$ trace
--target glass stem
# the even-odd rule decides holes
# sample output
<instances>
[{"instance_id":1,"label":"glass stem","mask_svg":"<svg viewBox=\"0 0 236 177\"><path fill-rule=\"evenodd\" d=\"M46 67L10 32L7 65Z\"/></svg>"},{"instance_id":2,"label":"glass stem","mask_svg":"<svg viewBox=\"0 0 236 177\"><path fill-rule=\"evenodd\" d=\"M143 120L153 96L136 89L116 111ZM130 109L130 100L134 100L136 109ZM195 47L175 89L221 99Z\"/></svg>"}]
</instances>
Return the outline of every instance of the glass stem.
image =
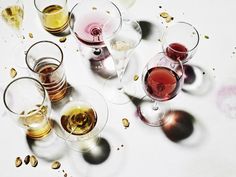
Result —
<instances>
[{"instance_id":1,"label":"glass stem","mask_svg":"<svg viewBox=\"0 0 236 177\"><path fill-rule=\"evenodd\" d=\"M158 102L156 100L153 104L152 109L155 111L157 111L159 108Z\"/></svg>"}]
</instances>

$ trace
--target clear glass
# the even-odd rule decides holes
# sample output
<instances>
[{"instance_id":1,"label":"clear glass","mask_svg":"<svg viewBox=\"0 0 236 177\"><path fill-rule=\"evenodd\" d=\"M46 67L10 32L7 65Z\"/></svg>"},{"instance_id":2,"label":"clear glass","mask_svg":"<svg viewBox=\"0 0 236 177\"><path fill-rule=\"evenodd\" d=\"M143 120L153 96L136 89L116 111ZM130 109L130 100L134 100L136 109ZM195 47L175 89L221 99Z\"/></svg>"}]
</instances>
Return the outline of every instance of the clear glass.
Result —
<instances>
[{"instance_id":1,"label":"clear glass","mask_svg":"<svg viewBox=\"0 0 236 177\"><path fill-rule=\"evenodd\" d=\"M55 33L55 34L63 32L68 26L69 22L69 13L67 7L67 0L55 0L51 1L39 0L34 0L34 3L35 7L37 10L42 24L45 29L46 30L51 33Z\"/></svg>"},{"instance_id":2,"label":"clear glass","mask_svg":"<svg viewBox=\"0 0 236 177\"><path fill-rule=\"evenodd\" d=\"M104 128L107 122L109 113L107 104L103 96L96 90L87 86L80 85L75 88L72 88L71 93L68 100L64 103L57 106L56 111L58 113L57 117L60 117L56 121L58 126L55 126L55 131L58 136L64 139L71 148L77 151L84 152L92 150L97 144L100 139L100 133ZM84 108L89 108L83 113L78 113L74 109L81 110ZM74 110L69 114L70 110Z\"/></svg>"},{"instance_id":3,"label":"clear glass","mask_svg":"<svg viewBox=\"0 0 236 177\"><path fill-rule=\"evenodd\" d=\"M80 46L86 46L88 50L84 49L83 55L86 59L93 60L104 60L109 56L109 52L107 51L105 46L103 33L104 33L103 27L108 21L112 21L111 25L107 29L106 33L110 36L114 35L120 28L121 24L121 14L119 10L115 4L107 0L90 0L88 1L81 1L74 6L71 11L71 15L70 28L71 32L75 37L79 43Z\"/></svg>"},{"instance_id":4,"label":"clear glass","mask_svg":"<svg viewBox=\"0 0 236 177\"><path fill-rule=\"evenodd\" d=\"M64 98L67 92L67 84L66 77L63 65L63 60L64 58L63 53L60 47L56 44L50 41L39 41L32 45L28 50L25 57L26 64L30 70L33 77L34 77L40 81L47 91L50 99L53 103L59 101Z\"/></svg>"},{"instance_id":5,"label":"clear glass","mask_svg":"<svg viewBox=\"0 0 236 177\"><path fill-rule=\"evenodd\" d=\"M159 53L152 58L148 62L144 68L142 75L142 82L143 88L145 92L149 99L144 98L142 103L138 106L138 112L141 119L147 124L151 126L162 126L165 122L165 115L170 109L169 105L165 102L173 98L178 94L182 87L183 83L184 76L184 72L182 64L179 60L175 61L170 59L163 54L165 53Z\"/></svg>"},{"instance_id":6,"label":"clear glass","mask_svg":"<svg viewBox=\"0 0 236 177\"><path fill-rule=\"evenodd\" d=\"M179 59L182 63L185 63L191 59L195 53L197 49L199 42L199 34L195 27L188 23L184 22L178 22L168 27L164 33L162 39L162 47L163 51L166 55L167 56L172 59L175 60Z\"/></svg>"},{"instance_id":7,"label":"clear glass","mask_svg":"<svg viewBox=\"0 0 236 177\"><path fill-rule=\"evenodd\" d=\"M51 105L46 91L43 86L40 82L33 78L27 77L22 77L12 81L6 88L4 91L3 97L5 106L10 114L18 124L19 126L23 127L28 137L34 139L41 139L45 137L50 134L52 128L49 121L49 117L51 109ZM28 95L30 91L30 96Z\"/></svg>"},{"instance_id":8,"label":"clear glass","mask_svg":"<svg viewBox=\"0 0 236 177\"><path fill-rule=\"evenodd\" d=\"M104 33L105 39L105 43L113 59L114 65L117 73L118 79L118 83L117 88L113 93L109 94L109 100L114 103L117 104L123 104L128 102L131 100L124 94L125 90L125 86L123 86L122 81L125 71L130 59L130 57L135 49L139 44L141 42L142 36L142 31L140 25L136 21L128 19L123 19L121 29L115 34L110 37L109 38L109 33L107 37L105 32ZM107 31L106 28L107 28L111 25L109 21L104 27L104 31ZM134 93L130 93L128 94L134 95Z\"/></svg>"}]
</instances>

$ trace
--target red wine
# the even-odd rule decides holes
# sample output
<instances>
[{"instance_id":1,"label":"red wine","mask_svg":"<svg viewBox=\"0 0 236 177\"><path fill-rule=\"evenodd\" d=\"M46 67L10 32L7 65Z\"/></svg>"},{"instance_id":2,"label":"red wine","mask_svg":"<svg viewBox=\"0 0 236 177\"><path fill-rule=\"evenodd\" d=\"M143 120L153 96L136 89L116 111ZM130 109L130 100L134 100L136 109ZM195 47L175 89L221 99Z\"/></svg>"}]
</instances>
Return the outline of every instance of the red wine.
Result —
<instances>
[{"instance_id":1,"label":"red wine","mask_svg":"<svg viewBox=\"0 0 236 177\"><path fill-rule=\"evenodd\" d=\"M151 97L160 101L168 100L176 96L180 86L179 82L180 78L179 77L175 72L168 68L162 67L155 67L150 69L149 69L145 76L145 87L146 91L150 94Z\"/></svg>"},{"instance_id":2,"label":"red wine","mask_svg":"<svg viewBox=\"0 0 236 177\"><path fill-rule=\"evenodd\" d=\"M183 45L179 43L171 43L166 49L166 53L168 57L174 60L178 60L177 59L181 60L185 60L187 58L188 54L188 49Z\"/></svg>"}]
</instances>

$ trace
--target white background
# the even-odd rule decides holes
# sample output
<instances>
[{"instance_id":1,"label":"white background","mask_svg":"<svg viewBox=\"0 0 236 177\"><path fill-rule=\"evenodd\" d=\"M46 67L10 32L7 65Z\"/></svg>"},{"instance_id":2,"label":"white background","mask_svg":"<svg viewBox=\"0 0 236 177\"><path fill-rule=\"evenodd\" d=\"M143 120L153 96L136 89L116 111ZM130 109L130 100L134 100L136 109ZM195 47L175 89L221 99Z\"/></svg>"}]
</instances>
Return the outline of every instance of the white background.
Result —
<instances>
[{"instance_id":1,"label":"white background","mask_svg":"<svg viewBox=\"0 0 236 177\"><path fill-rule=\"evenodd\" d=\"M151 21L155 27L153 33L149 39L142 41L136 50L136 58L137 73L140 77L145 63L154 55L161 50L161 44L158 40L162 27L163 29L162 18L158 15L165 10L174 17L174 21L186 21L194 25L200 33L200 43L197 51L190 63L199 66L205 70L208 77L208 81L213 86L203 95L192 95L182 92L172 101L173 108L185 110L194 116L195 120L193 135L178 143L171 142L159 128L150 127L142 123L135 115L135 106L131 103L120 106L115 105L108 102L110 115L109 119L103 134L107 139L112 149L108 160L99 165L88 165L79 154L64 148L61 160L62 166L60 170L52 170L49 162L39 157L39 165L35 168L26 165L16 168L14 163L17 156L24 158L27 154L32 154L28 146L24 135L19 128L4 111L4 106L0 105L1 114L0 119L0 169L2 177L11 177L15 176L26 177L38 176L47 177L61 177L65 174L61 170L65 170L69 176L78 177L106 177L110 176L117 177L145 176L154 177L158 176L165 177L236 177L236 118L230 118L217 107L217 90L227 79L236 86L236 80L231 78L235 77L236 55L232 53L236 51L236 28L235 21L236 13L235 8L236 4L234 0L210 0L206 1L200 0L196 1L184 0L173 1L145 0L137 0L135 4L127 11L131 17L137 20ZM68 36L66 43L60 43L59 38L48 33L44 30L37 15L33 2L24 0L25 11L24 30L26 48L37 41L46 39L59 43L65 55L65 70L69 82L73 84L86 84L97 89L102 92L102 80L97 76L84 64L83 59L77 51L78 46L73 36ZM18 72L17 78L28 74L25 70L16 66L17 60L23 60L22 56L14 54L17 43L15 36L10 35L1 24L0 43L1 59L1 73L6 74L0 76L1 84L1 95L6 83L11 80L8 75L10 67L15 67ZM125 116L130 120L130 126L127 130L123 128L121 121ZM60 150L61 143L52 147L48 152L56 152ZM68 6L70 10L76 2L75 0L68 0ZM34 39L28 37L29 32L33 33ZM138 81L137 86L142 90L141 85ZM204 35L210 36L208 40ZM125 145L122 149L121 144Z\"/></svg>"}]
</instances>

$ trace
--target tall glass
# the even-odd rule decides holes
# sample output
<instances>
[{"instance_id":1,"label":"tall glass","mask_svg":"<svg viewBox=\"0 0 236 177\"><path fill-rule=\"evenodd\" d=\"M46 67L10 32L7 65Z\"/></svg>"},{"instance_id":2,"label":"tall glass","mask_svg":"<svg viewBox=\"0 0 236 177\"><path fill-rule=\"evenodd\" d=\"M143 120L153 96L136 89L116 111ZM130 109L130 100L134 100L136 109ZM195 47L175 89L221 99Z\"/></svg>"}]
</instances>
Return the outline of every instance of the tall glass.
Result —
<instances>
[{"instance_id":1,"label":"tall glass","mask_svg":"<svg viewBox=\"0 0 236 177\"><path fill-rule=\"evenodd\" d=\"M114 103L119 104L123 104L129 101L129 98L124 94L125 90L125 86L123 85L122 81L125 71L130 59L130 57L135 49L139 44L141 42L142 36L142 31L140 25L136 21L128 19L123 19L122 22L122 26L120 30L115 34L111 36L106 36L106 29L109 28L111 22L106 23L103 28L104 29L105 43L113 59L115 68L116 70L119 81L117 82L117 86L113 93L109 95L110 100ZM134 93L130 93L128 94L134 95Z\"/></svg>"},{"instance_id":2,"label":"tall glass","mask_svg":"<svg viewBox=\"0 0 236 177\"><path fill-rule=\"evenodd\" d=\"M67 92L67 85L66 76L64 71L63 62L64 57L61 48L56 44L50 41L39 41L32 45L28 50L25 57L25 61L33 76L39 80L48 92L50 100L53 102L55 102L59 101L64 98Z\"/></svg>"},{"instance_id":3,"label":"tall glass","mask_svg":"<svg viewBox=\"0 0 236 177\"><path fill-rule=\"evenodd\" d=\"M37 10L42 24L45 29L46 30L51 33L60 33L64 31L68 26L69 22L69 13L67 7L67 0L55 0L51 1L41 0L34 0L34 3Z\"/></svg>"},{"instance_id":4,"label":"tall glass","mask_svg":"<svg viewBox=\"0 0 236 177\"><path fill-rule=\"evenodd\" d=\"M18 124L20 126L24 129L26 134L29 138L36 139L40 139L46 137L50 133L52 129L49 121L49 117L51 109L51 107L47 92L46 91L41 83L35 79L28 77L22 77L12 81L6 88L3 95L4 101L5 106L14 119Z\"/></svg>"}]
</instances>

